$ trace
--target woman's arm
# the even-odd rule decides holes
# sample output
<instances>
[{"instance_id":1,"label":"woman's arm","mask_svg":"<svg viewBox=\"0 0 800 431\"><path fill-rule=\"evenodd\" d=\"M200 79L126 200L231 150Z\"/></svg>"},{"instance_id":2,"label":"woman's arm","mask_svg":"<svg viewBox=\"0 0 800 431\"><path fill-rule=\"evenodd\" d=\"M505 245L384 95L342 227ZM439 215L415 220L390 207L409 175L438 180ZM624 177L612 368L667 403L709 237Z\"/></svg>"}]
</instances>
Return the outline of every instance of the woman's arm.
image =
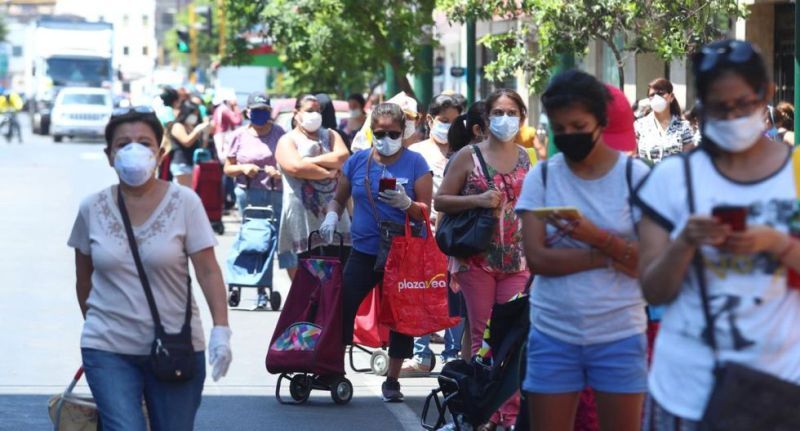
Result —
<instances>
[{"instance_id":1,"label":"woman's arm","mask_svg":"<svg viewBox=\"0 0 800 431\"><path fill-rule=\"evenodd\" d=\"M329 203L327 209L328 212L334 212L340 217L342 212L350 200L352 191L351 184L348 178L342 175L339 179L336 191L334 197ZM351 212L350 217L354 216Z\"/></svg>"},{"instance_id":2,"label":"woman's arm","mask_svg":"<svg viewBox=\"0 0 800 431\"><path fill-rule=\"evenodd\" d=\"M307 158L305 160L327 169L337 170L341 168L349 157L349 151L348 151L344 141L339 133L333 130L327 130L333 143L333 151L313 157Z\"/></svg>"},{"instance_id":3,"label":"woman's arm","mask_svg":"<svg viewBox=\"0 0 800 431\"><path fill-rule=\"evenodd\" d=\"M458 152L448 168L435 199L434 206L437 212L452 214L457 214L467 210L480 207L487 208L496 208L500 205L501 196L499 192L495 190L490 190L479 195L475 195L461 196L460 193L473 166L470 149L466 148Z\"/></svg>"},{"instance_id":4,"label":"woman's arm","mask_svg":"<svg viewBox=\"0 0 800 431\"><path fill-rule=\"evenodd\" d=\"M88 310L87 301L92 287L91 278L93 271L93 264L90 256L85 255L75 248L76 283L76 289L77 297L80 309L85 320L85 318Z\"/></svg>"},{"instance_id":5,"label":"woman's arm","mask_svg":"<svg viewBox=\"0 0 800 431\"><path fill-rule=\"evenodd\" d=\"M229 326L228 319L228 311L226 299L226 290L221 271L216 260L213 247L210 247L190 255L195 270L195 274L202 290L211 313L214 326Z\"/></svg>"},{"instance_id":6,"label":"woman's arm","mask_svg":"<svg viewBox=\"0 0 800 431\"><path fill-rule=\"evenodd\" d=\"M529 267L534 274L548 276L562 276L595 269L603 268L608 266L608 259L599 252L591 249L555 249L546 247L545 242L546 234L545 223L539 219L531 212L524 212L519 215L522 221L523 237L523 243L525 254Z\"/></svg>"},{"instance_id":7,"label":"woman's arm","mask_svg":"<svg viewBox=\"0 0 800 431\"><path fill-rule=\"evenodd\" d=\"M321 180L335 177L337 170L329 170L301 157L293 140L288 134L281 137L277 145L275 156L278 164L284 173L296 178L311 180Z\"/></svg>"},{"instance_id":8,"label":"woman's arm","mask_svg":"<svg viewBox=\"0 0 800 431\"><path fill-rule=\"evenodd\" d=\"M429 172L416 180L414 184L414 190L416 199L406 211L410 217L416 220L423 220L424 217L422 208L420 204L425 205L425 210L430 216L430 208L432 197L433 180L432 173Z\"/></svg>"},{"instance_id":9,"label":"woman's arm","mask_svg":"<svg viewBox=\"0 0 800 431\"><path fill-rule=\"evenodd\" d=\"M176 122L172 126L170 132L171 136L183 147L191 147L195 142L197 140L202 137L203 132L209 123L202 123L193 129L191 133L187 133L185 126L181 123Z\"/></svg>"},{"instance_id":10,"label":"woman's arm","mask_svg":"<svg viewBox=\"0 0 800 431\"><path fill-rule=\"evenodd\" d=\"M234 178L243 175L250 177L254 177L260 172L260 168L256 165L252 164L238 164L235 157L227 157L223 170L225 174Z\"/></svg>"}]
</instances>

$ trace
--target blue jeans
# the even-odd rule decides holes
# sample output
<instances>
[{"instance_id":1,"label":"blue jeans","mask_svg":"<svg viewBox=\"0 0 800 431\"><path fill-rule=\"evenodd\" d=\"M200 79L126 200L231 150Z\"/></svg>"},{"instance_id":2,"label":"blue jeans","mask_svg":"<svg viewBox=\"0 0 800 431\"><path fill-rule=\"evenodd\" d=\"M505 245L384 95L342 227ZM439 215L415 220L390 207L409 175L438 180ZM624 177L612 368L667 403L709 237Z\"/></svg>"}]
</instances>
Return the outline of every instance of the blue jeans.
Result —
<instances>
[{"instance_id":1,"label":"blue jeans","mask_svg":"<svg viewBox=\"0 0 800 431\"><path fill-rule=\"evenodd\" d=\"M143 397L146 404L151 431L193 431L196 412L200 405L205 376L205 352L195 352L196 374L193 379L185 382L164 382L156 379L150 368L149 355L125 355L87 348L82 348L82 357L86 378L98 408L103 429L109 431L146 431L146 426L142 406Z\"/></svg>"},{"instance_id":2,"label":"blue jeans","mask_svg":"<svg viewBox=\"0 0 800 431\"><path fill-rule=\"evenodd\" d=\"M459 324L451 328L445 329L444 340L444 344L445 348L441 356L444 358L457 358L461 349L461 343L464 327L463 320ZM416 339L414 345L414 356L427 360L433 356L433 353L429 347L430 341L430 335L426 335Z\"/></svg>"}]
</instances>

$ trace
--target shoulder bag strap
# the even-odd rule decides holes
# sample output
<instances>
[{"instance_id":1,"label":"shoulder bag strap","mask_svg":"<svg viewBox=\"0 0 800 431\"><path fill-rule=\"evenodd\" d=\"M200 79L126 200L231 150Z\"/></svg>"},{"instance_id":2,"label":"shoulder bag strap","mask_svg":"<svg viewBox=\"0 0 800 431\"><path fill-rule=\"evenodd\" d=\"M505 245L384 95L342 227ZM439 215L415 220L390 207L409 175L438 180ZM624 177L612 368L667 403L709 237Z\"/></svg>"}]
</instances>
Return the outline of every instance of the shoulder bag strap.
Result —
<instances>
[{"instance_id":1,"label":"shoulder bag strap","mask_svg":"<svg viewBox=\"0 0 800 431\"><path fill-rule=\"evenodd\" d=\"M546 159L540 163L542 163L542 168L541 173L543 186L546 188L547 184L548 174L548 160Z\"/></svg>"},{"instance_id":2,"label":"shoulder bag strap","mask_svg":"<svg viewBox=\"0 0 800 431\"><path fill-rule=\"evenodd\" d=\"M696 273L706 327L704 337L710 346L713 352L716 368L720 368L719 354L719 350L716 338L714 321L712 315L708 290L706 273L704 266L701 248L698 246L692 261L692 265ZM684 165L684 173L686 185L688 206L690 215L695 214L696 210L690 163L690 158L687 153L686 155L681 155Z\"/></svg>"},{"instance_id":3,"label":"shoulder bag strap","mask_svg":"<svg viewBox=\"0 0 800 431\"><path fill-rule=\"evenodd\" d=\"M496 188L495 187L492 177L489 174L488 170L487 165L479 148L477 144L472 144L472 148L479 162L480 167L483 174L487 180L488 185L490 189Z\"/></svg>"},{"instance_id":4,"label":"shoulder bag strap","mask_svg":"<svg viewBox=\"0 0 800 431\"><path fill-rule=\"evenodd\" d=\"M367 196L377 224L380 225L380 221L379 214L372 195L371 190L371 183L369 178L370 174L370 169L375 150L373 148L368 155L367 160L365 164L365 172L364 185Z\"/></svg>"},{"instance_id":5,"label":"shoulder bag strap","mask_svg":"<svg viewBox=\"0 0 800 431\"><path fill-rule=\"evenodd\" d=\"M638 234L638 229L635 220L633 220L634 216L634 210L633 199L634 195L633 176L633 166L634 160L632 156L627 156L625 174L628 192L629 194L628 199L628 203L629 209L633 223L634 233Z\"/></svg>"}]
</instances>

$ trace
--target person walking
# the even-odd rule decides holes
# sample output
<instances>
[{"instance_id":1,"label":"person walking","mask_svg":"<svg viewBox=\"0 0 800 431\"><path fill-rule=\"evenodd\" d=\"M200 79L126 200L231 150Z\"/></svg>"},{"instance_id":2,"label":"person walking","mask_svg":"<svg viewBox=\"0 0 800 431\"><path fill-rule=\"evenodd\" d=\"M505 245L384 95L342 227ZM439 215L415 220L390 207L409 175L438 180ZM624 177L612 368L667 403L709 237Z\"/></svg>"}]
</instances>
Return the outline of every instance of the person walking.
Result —
<instances>
[{"instance_id":1,"label":"person walking","mask_svg":"<svg viewBox=\"0 0 800 431\"><path fill-rule=\"evenodd\" d=\"M322 245L323 239L315 235L309 244L309 234L321 225L327 214L327 208L337 188L339 172L350 154L341 136L334 130L322 127L321 104L316 96L307 95L297 99L295 113L295 128L281 137L277 145L275 157L279 171L283 179L284 190L278 244L279 255L284 256L290 276L294 278L299 259L307 256L309 250ZM343 237L344 245L349 247L352 243L350 236L350 217L346 214L340 220L336 229ZM325 255L339 255L338 250L324 250Z\"/></svg>"},{"instance_id":2,"label":"person walking","mask_svg":"<svg viewBox=\"0 0 800 431\"><path fill-rule=\"evenodd\" d=\"M573 430L580 394L587 386L594 389L601 430L638 430L646 384L646 327L645 304L636 279L637 247L635 227L638 218L629 203L630 192L647 172L647 165L608 147L604 130L609 123L608 103L612 100L608 88L592 76L576 69L554 76L542 96L542 103L550 121L558 154L539 164L527 176L517 210L522 219L525 256L535 275L531 298L531 325L528 343L528 363L523 388L527 393L532 430ZM572 207L572 212L553 211L543 220L535 211L554 207Z\"/></svg>"},{"instance_id":3,"label":"person walking","mask_svg":"<svg viewBox=\"0 0 800 431\"><path fill-rule=\"evenodd\" d=\"M652 112L636 121L635 128L638 144L638 156L650 164L659 163L663 158L690 150L694 147L693 132L691 126L688 121L682 119L682 110L673 92L673 85L668 79L658 78L648 84L648 97Z\"/></svg>"},{"instance_id":4,"label":"person walking","mask_svg":"<svg viewBox=\"0 0 800 431\"><path fill-rule=\"evenodd\" d=\"M452 214L479 207L495 209L499 220L488 249L483 253L464 259L455 259L451 269L454 278L460 287L466 303L471 336L471 352L474 356L480 348L493 305L506 302L524 290L530 276L522 247L522 228L514 209L519 198L524 178L530 167L530 159L527 152L515 142L519 129L524 122L527 110L520 96L512 90L501 89L494 92L487 98L485 115L489 120L489 137L486 141L464 148L453 157L435 199L435 209L441 213ZM519 410L519 394L504 404L481 429L492 430L499 425L507 427L514 424ZM483 155L489 177L485 178L478 151Z\"/></svg>"},{"instance_id":5,"label":"person walking","mask_svg":"<svg viewBox=\"0 0 800 431\"><path fill-rule=\"evenodd\" d=\"M263 207L272 206L277 228L279 232L282 211L283 185L275 156L279 139L285 134L284 130L272 122L270 101L265 93L251 93L248 99L245 115L250 119L250 124L235 134L231 142L224 168L225 174L236 179L235 193L240 219L244 221L244 210L249 206ZM265 288L258 288L256 305L256 309L265 309L268 301ZM279 268L288 268L292 263L292 256L282 256L278 254ZM274 280L273 267L266 268L265 280Z\"/></svg>"},{"instance_id":6,"label":"person walking","mask_svg":"<svg viewBox=\"0 0 800 431\"><path fill-rule=\"evenodd\" d=\"M171 146L171 152L170 171L174 179L178 184L188 187L192 186L194 159L194 151L208 144L203 139L207 132L211 127L211 121L200 121L201 117L199 107L193 103L186 101L181 106L180 111L174 122L167 125Z\"/></svg>"},{"instance_id":7,"label":"person walking","mask_svg":"<svg viewBox=\"0 0 800 431\"><path fill-rule=\"evenodd\" d=\"M191 294L190 261L211 313L213 323L207 351L214 381L226 374L232 359L224 281L214 253L216 240L199 197L189 189L156 179L154 175L157 160L165 154L160 147L163 129L155 114L138 107L112 116L105 130L107 158L119 177L119 183L91 195L82 201L68 243L75 251L76 290L79 306L85 320L81 337L81 352L86 377L97 406L104 429L145 431L148 427L154 431L191 431L200 402L205 378L205 343L199 310ZM158 329L157 320L168 335L179 332L194 353L190 360L194 376L182 381L165 381L153 372L151 352ZM145 278L136 270L139 256ZM143 398L147 408L147 421L142 408ZM137 248L131 249L128 242L134 242Z\"/></svg>"},{"instance_id":8,"label":"person walking","mask_svg":"<svg viewBox=\"0 0 800 431\"><path fill-rule=\"evenodd\" d=\"M381 103L372 112L370 126L374 140L374 147L356 152L347 161L343 167L334 199L328 204L328 212L320 228L321 235L330 243L348 200L352 197L354 205L353 222L351 227L353 247L343 273L343 343L352 344L355 317L360 304L370 291L382 282L385 262L378 261L382 245L381 236L402 235L407 216L417 222L424 220L432 195L432 175L424 157L403 147L402 138L405 122L405 114L399 105L392 103ZM389 342L389 367L387 377L382 386L383 400L387 402L402 402L403 396L398 379L403 360L413 356L413 337L391 331ZM396 185L395 189L380 190L381 179L392 178Z\"/></svg>"},{"instance_id":9,"label":"person walking","mask_svg":"<svg viewBox=\"0 0 800 431\"><path fill-rule=\"evenodd\" d=\"M354 140L356 135L361 129L367 121L367 115L365 109L366 102L362 94L358 93L352 93L347 99L349 107L349 119L343 120L339 127L345 135L348 146Z\"/></svg>"},{"instance_id":10,"label":"person walking","mask_svg":"<svg viewBox=\"0 0 800 431\"><path fill-rule=\"evenodd\" d=\"M448 134L451 126L462 112L462 106L456 98L448 94L440 94L433 99L428 109L428 126L431 131L429 139L410 145L409 150L417 152L425 159L433 174L433 195L437 193L441 184L447 163L453 153L449 145ZM413 358L405 362L401 371L401 377L428 376L433 368L433 353L429 346L431 342L431 335L426 335L415 340ZM459 357L463 324L445 330L444 339L445 348L441 355L442 363L446 363ZM431 225L435 228L437 219L437 215L435 211L430 212Z\"/></svg>"},{"instance_id":11,"label":"person walking","mask_svg":"<svg viewBox=\"0 0 800 431\"><path fill-rule=\"evenodd\" d=\"M212 115L213 119L213 137L217 155L223 163L227 158L227 151L229 150L232 133L242 124L243 118L241 111L239 109L235 93L232 90L220 89L214 98L214 103L215 108Z\"/></svg>"},{"instance_id":12,"label":"person walking","mask_svg":"<svg viewBox=\"0 0 800 431\"><path fill-rule=\"evenodd\" d=\"M725 40L700 48L692 59L697 98L702 105L702 142L699 148L681 158L672 158L658 165L638 189L633 203L645 214L638 228L641 239L640 280L644 296L651 303L665 305L650 374L644 429L650 431L696 430L707 429L708 406L722 394L720 366L728 370L737 363L795 385L800 384L800 291L795 280L800 267L800 247L797 240L797 169L792 162L792 149L765 136L764 112L775 91L764 61L756 47L745 41ZM779 397L755 414L769 420L782 403L793 401ZM751 421L754 429L795 429L773 422L766 427ZM731 210L731 218L724 217L719 208L724 205ZM735 398L749 394L727 392ZM743 410L745 421L752 414Z\"/></svg>"}]
</instances>

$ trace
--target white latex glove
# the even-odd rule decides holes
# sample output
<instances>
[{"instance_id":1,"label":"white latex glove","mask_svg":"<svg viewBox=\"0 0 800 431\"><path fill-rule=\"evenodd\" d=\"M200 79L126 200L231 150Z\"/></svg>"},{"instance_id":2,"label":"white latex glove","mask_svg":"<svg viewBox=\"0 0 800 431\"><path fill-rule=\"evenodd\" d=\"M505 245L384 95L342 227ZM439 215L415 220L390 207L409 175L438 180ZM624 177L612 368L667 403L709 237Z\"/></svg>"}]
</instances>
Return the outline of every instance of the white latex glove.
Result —
<instances>
[{"instance_id":1,"label":"white latex glove","mask_svg":"<svg viewBox=\"0 0 800 431\"><path fill-rule=\"evenodd\" d=\"M329 211L326 215L324 220L319 229L319 233L326 245L327 244L331 244L334 238L334 234L339 221L339 215L334 211Z\"/></svg>"},{"instance_id":2,"label":"white latex glove","mask_svg":"<svg viewBox=\"0 0 800 431\"><path fill-rule=\"evenodd\" d=\"M232 360L232 354L230 346L231 331L229 327L225 326L214 326L211 331L208 346L208 357L209 363L212 367L212 377L215 382L227 374L228 369Z\"/></svg>"},{"instance_id":3,"label":"white latex glove","mask_svg":"<svg viewBox=\"0 0 800 431\"><path fill-rule=\"evenodd\" d=\"M383 192L379 193L379 200L395 208L405 211L412 205L412 201L410 197L408 197L403 186L397 183L395 190L386 190Z\"/></svg>"}]
</instances>

